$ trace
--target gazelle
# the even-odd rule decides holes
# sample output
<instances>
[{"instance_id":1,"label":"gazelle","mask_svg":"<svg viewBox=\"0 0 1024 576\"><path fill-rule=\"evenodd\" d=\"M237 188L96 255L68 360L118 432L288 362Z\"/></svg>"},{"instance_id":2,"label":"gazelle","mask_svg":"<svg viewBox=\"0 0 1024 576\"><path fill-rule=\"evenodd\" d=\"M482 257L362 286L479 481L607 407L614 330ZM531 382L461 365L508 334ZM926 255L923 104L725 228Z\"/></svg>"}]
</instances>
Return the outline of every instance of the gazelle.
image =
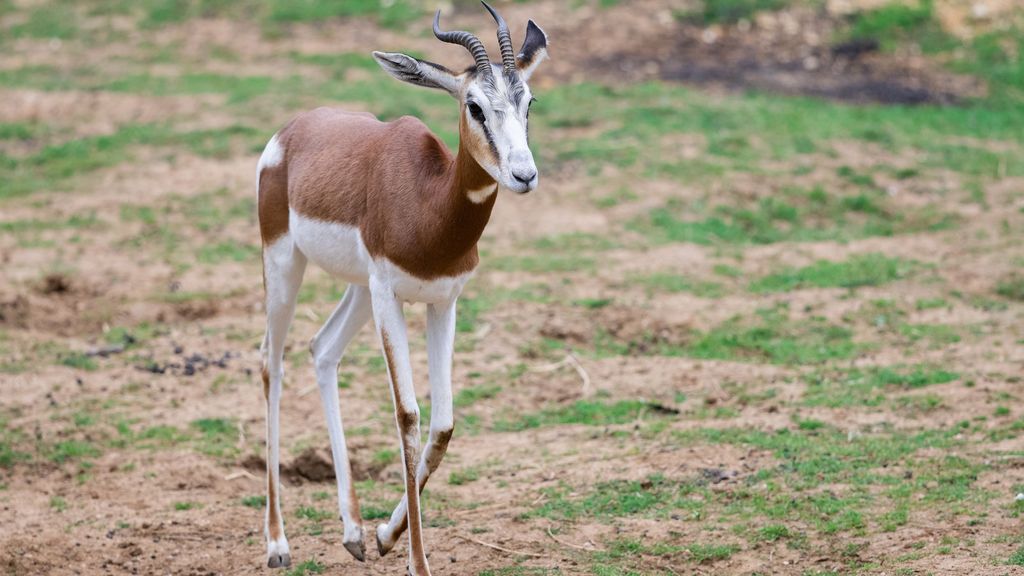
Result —
<instances>
[{"instance_id":1,"label":"gazelle","mask_svg":"<svg viewBox=\"0 0 1024 576\"><path fill-rule=\"evenodd\" d=\"M489 219L499 186L523 195L538 186L537 169L527 142L528 110L533 99L527 81L547 52L547 35L530 20L520 53L514 55L509 30L501 15L484 3L497 24L502 63L492 64L481 41L469 32L439 30L440 11L434 16L433 31L438 40L467 47L476 64L459 75L442 66L398 53L372 52L381 67L399 81L449 92L460 104L459 148L456 156L416 118L406 116L385 124L369 114L322 108L297 116L271 138L258 162L258 213L263 249L267 328L262 347L262 376L267 407L267 502L265 525L268 567L289 566L290 558L280 508L279 461L279 411L282 387L284 346L307 260L349 283L343 298L309 344L330 437L346 549L359 561L366 559L362 527L339 410L337 369L346 346L372 315L390 380L404 468L405 495L388 520L375 529L379 555L387 554L407 527L409 534L409 571L416 576L430 574L422 541L419 493L443 457L454 428L451 374L457 298L478 263L477 243ZM426 302L431 416L428 445L420 452L419 412L412 378L403 302Z\"/></svg>"}]
</instances>

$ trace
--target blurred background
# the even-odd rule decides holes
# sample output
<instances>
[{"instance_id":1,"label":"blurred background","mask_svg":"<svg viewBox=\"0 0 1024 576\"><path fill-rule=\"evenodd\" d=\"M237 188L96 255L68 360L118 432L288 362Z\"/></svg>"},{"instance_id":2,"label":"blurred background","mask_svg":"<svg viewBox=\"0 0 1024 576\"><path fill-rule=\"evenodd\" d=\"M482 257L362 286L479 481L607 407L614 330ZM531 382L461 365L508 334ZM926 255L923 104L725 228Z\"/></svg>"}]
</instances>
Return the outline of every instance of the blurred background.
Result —
<instances>
[{"instance_id":1,"label":"blurred background","mask_svg":"<svg viewBox=\"0 0 1024 576\"><path fill-rule=\"evenodd\" d=\"M550 58L534 75L531 138L542 186L529 196L500 196L481 245L482 265L460 302L454 374L457 432L425 495L426 540L435 574L1010 574L1024 563L1018 494L1024 491L1024 412L1020 411L1024 297L1024 9L1016 0L497 0L518 48L530 18L548 32ZM257 374L263 319L259 237L255 220L255 163L264 144L293 114L323 105L370 111L385 119L417 115L455 149L459 106L446 95L396 83L375 65L370 50L403 51L459 70L472 62L466 50L434 40L429 21L439 7L444 28L474 31L497 56L494 23L477 2L254 0L0 0L0 504L5 514L0 563L5 574L234 574L263 569L264 405ZM359 566L343 551L328 443L306 345L345 287L310 268L289 339L283 412L284 514L294 562L287 574L402 572L406 545ZM371 331L363 330L341 365L339 392L366 527L386 518L401 496L401 468L384 366ZM407 308L424 423L429 416L422 308Z\"/></svg>"}]
</instances>

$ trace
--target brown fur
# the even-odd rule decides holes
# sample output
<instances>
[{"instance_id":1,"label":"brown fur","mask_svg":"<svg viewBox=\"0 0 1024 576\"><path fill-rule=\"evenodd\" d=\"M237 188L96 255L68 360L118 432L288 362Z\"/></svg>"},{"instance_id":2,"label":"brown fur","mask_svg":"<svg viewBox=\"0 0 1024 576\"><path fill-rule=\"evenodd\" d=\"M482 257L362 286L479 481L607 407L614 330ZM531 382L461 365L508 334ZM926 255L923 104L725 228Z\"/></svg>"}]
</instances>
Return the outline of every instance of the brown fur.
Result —
<instances>
[{"instance_id":1,"label":"brown fur","mask_svg":"<svg viewBox=\"0 0 1024 576\"><path fill-rule=\"evenodd\" d=\"M285 154L282 166L264 170L260 180L260 226L265 245L287 231L288 208L310 218L357 226L372 258L386 258L409 273L426 280L459 275L474 269L478 263L477 244L494 206L495 194L478 205L469 200L466 192L497 184L468 153L468 146L489 155L487 144L478 142L462 121L459 154L454 157L444 144L418 119L405 116L387 124L366 113L351 113L331 108L319 108L296 118L277 135ZM281 182L286 182L287 206L281 206Z\"/></svg>"},{"instance_id":2,"label":"brown fur","mask_svg":"<svg viewBox=\"0 0 1024 576\"><path fill-rule=\"evenodd\" d=\"M423 477L418 479L418 489L421 494L425 487L427 481L439 465L447 450L447 447L453 434L453 429L439 431L436 439L432 439L433 445L426 448L428 456L427 467L427 474ZM402 517L397 525L394 534L396 538L406 530L408 525L407 517Z\"/></svg>"},{"instance_id":3,"label":"brown fur","mask_svg":"<svg viewBox=\"0 0 1024 576\"><path fill-rule=\"evenodd\" d=\"M274 478L269 469L270 458L268 453L267 461L268 463L267 486L267 501L268 521L267 526L270 539L277 540L281 537L280 529L281 523L278 515L277 496L276 484Z\"/></svg>"},{"instance_id":4,"label":"brown fur","mask_svg":"<svg viewBox=\"0 0 1024 576\"><path fill-rule=\"evenodd\" d=\"M410 409L402 404L397 382L397 377L391 344L386 332L381 330L381 339L393 391L396 414L396 420L402 437L406 484L406 494L412 494L417 488L417 477L416 468L418 455L412 452L410 444L416 437L418 422L418 412L414 409ZM419 523L413 523L410 532L411 544L413 548L411 558L413 565L412 574L422 574L427 572L426 567L420 565L420 560L423 556L421 532ZM402 520L402 532L408 525L408 518L419 518L419 506L418 499L407 498L407 515Z\"/></svg>"},{"instance_id":5,"label":"brown fur","mask_svg":"<svg viewBox=\"0 0 1024 576\"><path fill-rule=\"evenodd\" d=\"M386 332L382 330L381 337L385 358L394 396L397 424L401 433L405 437L414 434L418 423L418 415L416 411L407 407L402 404L400 392L398 388L396 371L391 344Z\"/></svg>"}]
</instances>

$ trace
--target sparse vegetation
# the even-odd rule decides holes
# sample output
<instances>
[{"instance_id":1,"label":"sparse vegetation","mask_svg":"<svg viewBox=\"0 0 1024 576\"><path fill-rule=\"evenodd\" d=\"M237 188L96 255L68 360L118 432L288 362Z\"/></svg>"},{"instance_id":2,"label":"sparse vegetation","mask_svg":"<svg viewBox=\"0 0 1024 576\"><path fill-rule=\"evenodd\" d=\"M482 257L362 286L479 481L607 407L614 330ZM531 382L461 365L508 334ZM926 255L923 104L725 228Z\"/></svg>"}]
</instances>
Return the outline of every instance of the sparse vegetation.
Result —
<instances>
[{"instance_id":1,"label":"sparse vegetation","mask_svg":"<svg viewBox=\"0 0 1024 576\"><path fill-rule=\"evenodd\" d=\"M935 0L893 0L841 15L819 1L739 0L694 2L687 13L628 14L629 2L526 0L504 8L518 46L527 16L548 27L557 66L542 66L532 84L531 145L541 171L542 189L524 198L500 194L480 246L480 265L459 301L453 375L456 430L445 459L422 494L428 540L468 536L517 552L502 555L469 541L448 572L500 576L728 573L769 565L803 574L926 573L948 563L967 574L1024 567L1024 545L1007 523L1024 513L1014 469L1024 428L1018 373L1024 282L1022 183L1024 176L1024 40L1019 19L994 2L966 16ZM452 149L459 143L459 106L445 93L400 86L380 70L369 49L398 50L425 57L432 6L420 1L158 0L36 3L0 1L0 342L0 501L11 512L0 563L16 574L56 570L37 550L89 542L94 555L143 573L196 571L196 558L162 551L184 535L214 542L211 530L231 524L246 532L201 567L220 574L262 559L264 412L260 366L260 244L252 169L268 138L296 113L322 105L369 111L388 121L408 113L422 119ZM280 498L293 558L286 576L334 571L341 529L319 397L306 345L347 287L309 265L286 347ZM341 361L338 391L364 528L390 517L404 489L387 373L374 329L361 330ZM950 92L931 105L854 104L782 94L738 77L825 75L833 82L864 69L882 86L894 70L908 70L922 95ZM406 307L424 440L431 408L422 305ZM441 26L473 31L495 52L488 16L466 0L446 6ZM579 35L604 21L635 28L596 52L556 48L594 43ZM57 568L88 574L101 570L70 553ZM437 45L438 63L459 68L468 55ZM698 85L718 73L726 89L710 93ZM352 43L373 36L383 43L360 48ZM400 548L382 561L402 565ZM580 25L550 27L551 16ZM665 50L640 49L651 38Z\"/></svg>"}]
</instances>

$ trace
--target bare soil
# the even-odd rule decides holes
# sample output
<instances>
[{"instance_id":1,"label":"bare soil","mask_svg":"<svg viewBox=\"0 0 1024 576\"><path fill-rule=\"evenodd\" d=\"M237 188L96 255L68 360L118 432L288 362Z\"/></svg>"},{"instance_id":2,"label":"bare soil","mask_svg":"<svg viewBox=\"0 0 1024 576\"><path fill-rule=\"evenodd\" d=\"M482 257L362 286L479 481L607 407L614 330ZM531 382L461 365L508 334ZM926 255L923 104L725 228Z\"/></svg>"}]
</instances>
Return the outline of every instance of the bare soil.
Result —
<instances>
[{"instance_id":1,"label":"bare soil","mask_svg":"<svg viewBox=\"0 0 1024 576\"><path fill-rule=\"evenodd\" d=\"M476 298L510 289L546 286L555 295L547 301L499 301L470 332L459 334L454 370L455 390L499 384L494 396L460 408L448 456L428 487L425 537L434 574L473 575L510 566L572 574L592 574L613 541L736 544L731 557L701 564L683 555L639 554L628 562L638 573L765 574L846 573L863 564L863 573L1019 574L1004 562L1021 544L1012 493L1024 483L1024 436L1009 438L961 455L988 466L971 488L997 494L974 515L954 515L940 505L921 506L897 529L813 536L802 546L751 540L728 522L639 515L559 521L528 515L563 489L576 498L605 480L684 479L723 495L770 490L757 474L782 465L772 451L731 444L681 443L674 434L702 428L792 429L797 419L818 419L852 434L875 430L914 431L988 418L993 429L1006 423L991 416L1000 404L1019 410L1021 304L990 310L968 304L970 296L990 296L1024 256L1019 240L992 231L1020 227L1024 179L1009 177L990 182L987 211L965 201L959 176L936 169L893 193L910 209L926 198L964 219L960 229L853 241L752 246L739 258L691 244L618 247L602 253L595 268L546 273L487 268L488 257L515 256L533 241L570 232L599 233L688 190L676 182L646 181L644 198L605 210L593 202L620 184L567 172L552 174L533 197L501 196L483 244L485 261L469 295ZM59 221L90 212L99 220L94 226L46 228L27 236L0 234L0 357L11 370L1 374L0 418L13 446L39 452L0 471L0 566L5 574L248 574L265 570L262 509L241 502L263 493L264 403L257 373L263 322L259 257L211 262L196 257L204 246L229 240L254 248L259 239L253 215L219 221L213 230L198 229L191 220L199 208L252 201L256 151L232 151L224 158L143 150L133 159L75 180L74 188L5 201L0 221ZM645 1L571 11L559 2L510 3L505 16L514 23L531 17L547 26L558 56L538 86L588 79L619 83L658 79L731 90L754 89L856 102L951 104L985 94L985 87L914 55L888 55L830 43L832 19L798 9L754 22L751 29L697 27L670 16L688 3ZM807 386L798 367L658 355L659 348L685 347L694 333L776 303L787 303L795 318L869 314L870 302L892 299L915 323L965 325L963 340L945 347L899 346L882 338L850 365L941 364L964 374L962 379L923 390L942 399L935 410L808 407L799 403ZM405 541L386 557L358 564L342 549L327 436L305 344L332 309L333 280L312 269L306 276L314 296L300 302L289 340L283 409L284 507L293 560L320 562L328 573L400 574L405 570ZM76 137L107 134L124 124L171 120L186 125L227 125L218 98L35 90L1 87L0 122L33 122L40 118ZM400 496L401 475L388 390L370 330L363 330L343 363L342 412L363 505L388 512ZM264 55L363 49L367 43L409 46L439 59L451 53L423 35L403 35L360 20L324 27L297 25L289 37L267 44L255 26L197 19L153 32L153 42L180 45L199 60L203 43L240 45L238 70L265 71ZM785 267L871 251L918 260L933 272L856 293L832 287L757 297L743 291L742 281L713 275L716 266L728 260L748 280ZM503 431L500 423L581 400L637 400L660 406L631 422L604 426L572 424ZM138 38L86 55L42 51L45 41L19 40L0 56L0 70L30 62L73 67L109 52L130 53ZM915 161L861 144L838 145L801 179L835 184L835 168ZM684 292L651 295L631 277L673 269L724 284L728 293L715 300ZM414 367L423 404L428 405L423 311L409 307ZM148 224L123 217L124 206L151 208L182 240L165 246ZM630 344L618 355L577 355L586 377L562 359L569 350L591 350L600 335ZM745 173L729 183L731 192L756 199L771 192ZM223 418L235 427L211 444L192 423ZM83 458L54 458L56 446L70 441L102 447ZM138 435L161 426L183 432L167 443ZM266 112L267 131L294 112L279 106ZM296 514L299 506L329 511L329 519L313 522ZM949 306L917 311L916 301L949 297ZM453 23L483 28L482 19L459 12ZM460 484L450 474L474 469L479 478ZM822 485L817 490L842 496L852 487ZM592 309L577 302L604 298L614 303ZM31 143L4 153L27 155L40 146ZM135 341L115 336L124 327Z\"/></svg>"}]
</instances>

